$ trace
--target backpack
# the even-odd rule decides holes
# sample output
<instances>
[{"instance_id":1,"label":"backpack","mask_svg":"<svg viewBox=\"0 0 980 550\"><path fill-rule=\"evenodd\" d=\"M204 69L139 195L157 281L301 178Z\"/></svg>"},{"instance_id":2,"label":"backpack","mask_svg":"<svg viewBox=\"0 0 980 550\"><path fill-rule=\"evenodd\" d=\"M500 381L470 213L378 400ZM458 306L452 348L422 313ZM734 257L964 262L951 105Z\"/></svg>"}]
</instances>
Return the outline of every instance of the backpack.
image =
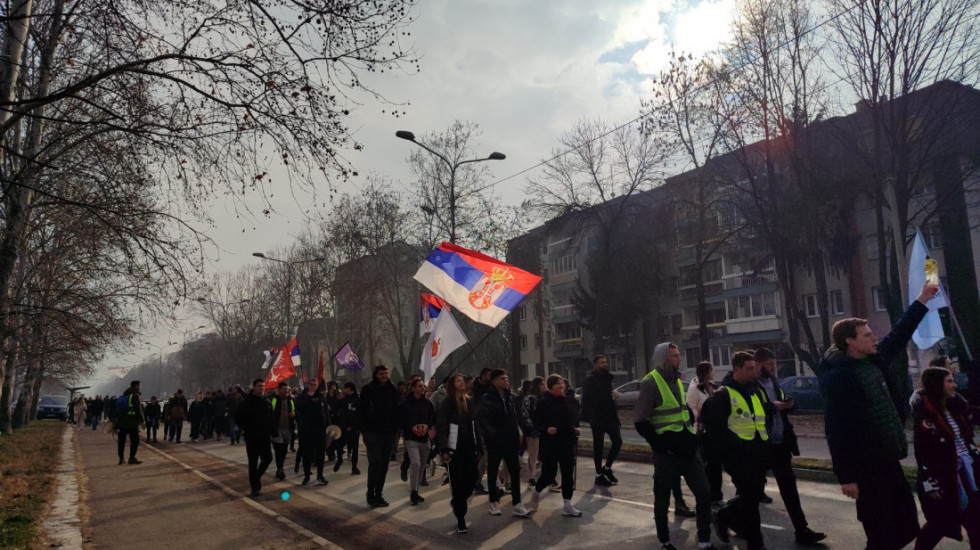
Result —
<instances>
[{"instance_id":1,"label":"backpack","mask_svg":"<svg viewBox=\"0 0 980 550\"><path fill-rule=\"evenodd\" d=\"M115 410L118 415L128 415L131 411L130 399L131 395L121 395L117 400L115 406Z\"/></svg>"}]
</instances>

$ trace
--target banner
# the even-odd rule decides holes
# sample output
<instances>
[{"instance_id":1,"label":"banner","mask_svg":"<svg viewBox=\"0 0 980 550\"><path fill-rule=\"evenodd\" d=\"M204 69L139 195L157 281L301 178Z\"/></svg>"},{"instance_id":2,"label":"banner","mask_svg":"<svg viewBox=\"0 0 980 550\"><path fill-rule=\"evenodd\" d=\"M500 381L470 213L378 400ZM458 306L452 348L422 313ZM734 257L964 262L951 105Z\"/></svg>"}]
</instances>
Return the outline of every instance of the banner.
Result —
<instances>
[{"instance_id":1,"label":"banner","mask_svg":"<svg viewBox=\"0 0 980 550\"><path fill-rule=\"evenodd\" d=\"M364 364L352 348L349 342L346 342L334 356L334 360L338 367L349 370L360 370L364 368Z\"/></svg>"},{"instance_id":2,"label":"banner","mask_svg":"<svg viewBox=\"0 0 980 550\"><path fill-rule=\"evenodd\" d=\"M913 334L912 339L918 348L923 350L931 348L945 337L938 309L948 306L947 296L940 282L939 292L926 304L929 311L920 323ZM938 266L930 257L923 238L921 232L917 229L909 259L908 292L910 304L916 300L927 278L926 267L928 261L931 272L932 270L938 278Z\"/></svg>"},{"instance_id":3,"label":"banner","mask_svg":"<svg viewBox=\"0 0 980 550\"><path fill-rule=\"evenodd\" d=\"M465 344L468 340L449 310L447 308L437 319L423 352L421 360L421 369L423 373L424 382L428 383L438 367L452 352Z\"/></svg>"}]
</instances>

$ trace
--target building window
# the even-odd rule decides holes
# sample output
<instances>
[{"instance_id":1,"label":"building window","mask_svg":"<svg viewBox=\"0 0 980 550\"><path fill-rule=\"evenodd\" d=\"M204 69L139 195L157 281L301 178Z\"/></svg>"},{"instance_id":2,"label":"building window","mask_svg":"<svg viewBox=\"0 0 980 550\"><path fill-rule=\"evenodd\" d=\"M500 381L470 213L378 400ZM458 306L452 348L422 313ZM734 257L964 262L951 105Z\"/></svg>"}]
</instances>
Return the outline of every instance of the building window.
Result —
<instances>
[{"instance_id":1,"label":"building window","mask_svg":"<svg viewBox=\"0 0 980 550\"><path fill-rule=\"evenodd\" d=\"M804 296L804 303L806 315L808 317L816 317L819 315L818 311L817 298L817 294L809 294Z\"/></svg>"},{"instance_id":2,"label":"building window","mask_svg":"<svg viewBox=\"0 0 980 550\"><path fill-rule=\"evenodd\" d=\"M664 336L671 334L670 330L671 326L670 316L661 316L658 323L659 335Z\"/></svg>"},{"instance_id":3,"label":"building window","mask_svg":"<svg viewBox=\"0 0 980 550\"><path fill-rule=\"evenodd\" d=\"M844 315L844 308L843 291L839 289L830 292L830 305L831 313L836 316L840 316Z\"/></svg>"},{"instance_id":4,"label":"building window","mask_svg":"<svg viewBox=\"0 0 980 550\"><path fill-rule=\"evenodd\" d=\"M546 347L552 347L553 343L553 336L551 331L550 330L545 333L546 335Z\"/></svg>"},{"instance_id":5,"label":"building window","mask_svg":"<svg viewBox=\"0 0 980 550\"><path fill-rule=\"evenodd\" d=\"M873 306L875 311L880 312L887 311L887 303L883 292L881 287L872 287Z\"/></svg>"},{"instance_id":6,"label":"building window","mask_svg":"<svg viewBox=\"0 0 980 550\"><path fill-rule=\"evenodd\" d=\"M522 334L520 336L520 341L521 351L526 351L527 349L527 339L526 335Z\"/></svg>"},{"instance_id":7,"label":"building window","mask_svg":"<svg viewBox=\"0 0 980 550\"><path fill-rule=\"evenodd\" d=\"M528 365L524 364L521 365L522 375L522 380L525 380L533 378L530 373Z\"/></svg>"},{"instance_id":8,"label":"building window","mask_svg":"<svg viewBox=\"0 0 980 550\"><path fill-rule=\"evenodd\" d=\"M683 326L683 314L676 314L671 317L671 322L672 334L676 334L680 333Z\"/></svg>"},{"instance_id":9,"label":"building window","mask_svg":"<svg viewBox=\"0 0 980 550\"><path fill-rule=\"evenodd\" d=\"M576 271L577 269L577 258L573 255L568 255L556 258L551 261L551 270L553 274L561 274Z\"/></svg>"},{"instance_id":10,"label":"building window","mask_svg":"<svg viewBox=\"0 0 980 550\"><path fill-rule=\"evenodd\" d=\"M541 337L540 333L536 333L534 336L535 350L540 349L541 341Z\"/></svg>"},{"instance_id":11,"label":"building window","mask_svg":"<svg viewBox=\"0 0 980 550\"><path fill-rule=\"evenodd\" d=\"M711 360L713 366L718 367L730 366L730 345L713 345L715 346L710 346Z\"/></svg>"},{"instance_id":12,"label":"building window","mask_svg":"<svg viewBox=\"0 0 980 550\"><path fill-rule=\"evenodd\" d=\"M728 315L728 320L745 319L772 316L776 314L777 304L775 293L771 292L756 294L727 299Z\"/></svg>"},{"instance_id":13,"label":"building window","mask_svg":"<svg viewBox=\"0 0 980 550\"><path fill-rule=\"evenodd\" d=\"M525 306L521 305L519 308L519 319L523 321L524 320L526 320L526 310Z\"/></svg>"},{"instance_id":14,"label":"building window","mask_svg":"<svg viewBox=\"0 0 980 550\"><path fill-rule=\"evenodd\" d=\"M706 320L706 324L715 324L724 323L726 320L726 310L724 304L714 304L710 307L706 308L705 314Z\"/></svg>"}]
</instances>

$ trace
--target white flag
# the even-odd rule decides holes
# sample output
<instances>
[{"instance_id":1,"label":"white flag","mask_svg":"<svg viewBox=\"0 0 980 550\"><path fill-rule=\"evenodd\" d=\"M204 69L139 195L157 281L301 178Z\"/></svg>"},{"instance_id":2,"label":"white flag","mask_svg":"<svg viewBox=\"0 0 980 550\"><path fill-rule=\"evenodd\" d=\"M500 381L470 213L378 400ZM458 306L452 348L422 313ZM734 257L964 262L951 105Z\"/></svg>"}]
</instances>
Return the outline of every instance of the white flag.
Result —
<instances>
[{"instance_id":1,"label":"white flag","mask_svg":"<svg viewBox=\"0 0 980 550\"><path fill-rule=\"evenodd\" d=\"M947 297L940 283L940 291L926 304L929 311L920 323L913 334L912 339L919 349L929 349L945 337L938 309L948 306ZM917 229L909 259L909 274L908 278L909 290L909 304L915 301L926 279L925 266L927 258L929 254L920 231Z\"/></svg>"},{"instance_id":2,"label":"white flag","mask_svg":"<svg viewBox=\"0 0 980 550\"><path fill-rule=\"evenodd\" d=\"M432 378L439 365L455 350L469 341L449 311L446 307L437 318L423 352L421 360L421 368L426 383Z\"/></svg>"}]
</instances>

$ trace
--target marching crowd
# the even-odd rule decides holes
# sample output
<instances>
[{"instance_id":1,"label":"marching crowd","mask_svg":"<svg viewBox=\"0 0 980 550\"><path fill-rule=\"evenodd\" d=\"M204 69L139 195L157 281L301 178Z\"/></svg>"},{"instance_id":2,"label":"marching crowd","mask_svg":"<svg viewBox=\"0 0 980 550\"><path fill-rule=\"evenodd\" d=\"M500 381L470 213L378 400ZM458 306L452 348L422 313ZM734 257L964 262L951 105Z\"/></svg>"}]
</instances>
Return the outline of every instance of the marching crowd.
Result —
<instances>
[{"instance_id":1,"label":"marching crowd","mask_svg":"<svg viewBox=\"0 0 980 550\"><path fill-rule=\"evenodd\" d=\"M362 438L367 455L366 502L369 507L388 507L384 494L389 462L401 459L401 479L409 483L409 504L424 504L423 489L440 466L446 467L440 483L449 484L458 533L467 533L468 502L473 494L487 494L489 514L502 515L501 499L509 492L512 516L525 519L535 511L544 490L562 493L564 517L583 516L572 503L580 421L587 421L592 432L595 485L608 487L619 483L613 468L623 441L607 359L597 354L578 401L567 381L557 374L525 380L515 393L506 370L485 368L477 378L454 373L439 387L418 377L393 385L386 366L375 366L371 381L359 391L353 383L308 381L303 391L292 391L286 383L267 393L263 379L255 379L250 389L198 393L189 404L181 390L161 405L154 397L141 408L137 381L119 398L94 399L77 404L74 417L95 429L102 417L113 420L119 432L119 461L123 464L126 436L131 440L129 464L137 464L138 426L145 425L147 442L156 442L160 423L166 440L181 442L184 420L191 422L190 440L227 437L233 446L244 438L252 498L260 495L263 474L275 462L275 478L284 479L288 451L295 451L294 473L303 468L303 484L325 484L324 463L331 460L336 473L346 459L358 476L358 448ZM961 540L964 526L972 548L980 548L980 498L975 461L978 457L966 401L957 392L951 371L941 366L923 369L921 385L909 404L900 400L896 380L908 372L892 365L921 319L936 288L928 286L887 336L879 341L863 319L844 319L833 327L834 345L823 360L821 378L826 404L826 435L842 493L855 499L869 550L898 550L916 539L915 550L932 550L944 536ZM771 470L800 545L819 544L827 535L810 529L797 490L791 457L800 454L788 412L793 406L776 381L775 354L767 349L734 353L731 372L716 384L711 363L702 361L686 389L680 375L680 354L677 345L666 341L654 348L652 370L643 378L634 415L636 431L648 442L654 457L654 520L662 549L673 550L667 514L673 497L675 516L695 518L698 548L712 548L711 533L726 544L734 532L753 550L764 549L759 504L773 501L765 494L766 474ZM916 505L899 461L907 454L904 426L909 411L913 419L914 447L919 469L917 489L926 522L920 529ZM722 472L728 473L737 493L726 502L722 495ZM685 503L679 487L682 477L695 497L693 510ZM529 499L522 499L521 463L526 464ZM403 456L397 456L397 439L402 441Z\"/></svg>"}]
</instances>

